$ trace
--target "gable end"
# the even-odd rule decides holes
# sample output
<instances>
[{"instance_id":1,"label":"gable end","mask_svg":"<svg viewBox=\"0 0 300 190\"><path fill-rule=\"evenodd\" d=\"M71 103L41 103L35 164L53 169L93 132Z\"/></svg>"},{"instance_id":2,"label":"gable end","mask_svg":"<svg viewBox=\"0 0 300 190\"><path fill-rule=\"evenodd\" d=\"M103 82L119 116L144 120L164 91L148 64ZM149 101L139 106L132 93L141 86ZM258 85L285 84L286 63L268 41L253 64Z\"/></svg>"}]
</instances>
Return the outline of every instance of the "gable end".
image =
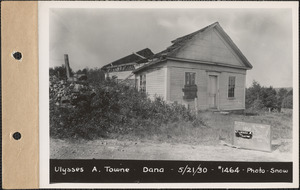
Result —
<instances>
[{"instance_id":1,"label":"gable end","mask_svg":"<svg viewBox=\"0 0 300 190\"><path fill-rule=\"evenodd\" d=\"M200 61L209 61L227 65L231 63L237 66L245 67L245 69L250 69L253 67L250 63L239 49L218 23L218 22L213 24L198 31L172 41L174 44L168 48L172 50L166 55L169 57L173 57L190 59L194 59ZM197 50L192 48L199 48ZM185 52L186 50L191 52Z\"/></svg>"}]
</instances>

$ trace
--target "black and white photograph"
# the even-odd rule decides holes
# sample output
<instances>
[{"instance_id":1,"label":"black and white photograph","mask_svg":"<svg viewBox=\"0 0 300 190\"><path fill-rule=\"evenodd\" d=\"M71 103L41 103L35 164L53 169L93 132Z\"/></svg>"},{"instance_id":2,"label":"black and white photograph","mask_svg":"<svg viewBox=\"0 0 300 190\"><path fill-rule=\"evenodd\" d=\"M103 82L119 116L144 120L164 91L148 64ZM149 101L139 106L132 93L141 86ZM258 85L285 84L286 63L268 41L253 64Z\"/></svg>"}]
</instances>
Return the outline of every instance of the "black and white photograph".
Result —
<instances>
[{"instance_id":1,"label":"black and white photograph","mask_svg":"<svg viewBox=\"0 0 300 190\"><path fill-rule=\"evenodd\" d=\"M295 21L293 9L273 7L223 8L205 7L201 5L197 7L182 8L178 6L153 8L144 7L138 8L107 8L92 6L88 8L57 6L47 9L48 26L47 31L48 39L44 42L47 46L47 55L44 60L41 86L48 91L44 94L49 101L43 103L48 114L47 142L49 149L47 154L50 161L50 183L72 183L71 176L81 172L88 172L86 181L74 180L75 183L99 183L104 182L131 183L148 182L152 183L201 182L187 179L187 175L192 177L210 175L224 175L241 176L231 180L211 179L202 182L278 182L295 183L292 164L297 157L298 137L298 123L295 127L295 101L298 95L297 78L293 69L297 63L295 59ZM128 176L123 180L119 175L135 175L138 170L142 173L140 179L131 180ZM92 181L94 173L101 174L104 180ZM91 162L90 166L76 165L82 160ZM173 170L177 173L173 180L162 176L172 174ZM116 178L106 180L103 176L113 174ZM56 174L65 177L66 181L57 180ZM106 163L97 165L101 160ZM255 175L251 179L246 175ZM182 182L178 176L184 176ZM274 181L282 177L282 181Z\"/></svg>"}]
</instances>

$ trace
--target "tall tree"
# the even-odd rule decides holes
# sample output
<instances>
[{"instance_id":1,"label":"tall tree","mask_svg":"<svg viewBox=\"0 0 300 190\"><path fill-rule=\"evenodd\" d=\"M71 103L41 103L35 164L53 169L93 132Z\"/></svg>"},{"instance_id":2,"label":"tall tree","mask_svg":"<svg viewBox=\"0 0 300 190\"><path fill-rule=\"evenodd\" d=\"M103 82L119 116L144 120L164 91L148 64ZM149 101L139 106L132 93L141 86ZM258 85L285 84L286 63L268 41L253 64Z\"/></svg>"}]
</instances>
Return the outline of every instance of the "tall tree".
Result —
<instances>
[{"instance_id":1,"label":"tall tree","mask_svg":"<svg viewBox=\"0 0 300 190\"><path fill-rule=\"evenodd\" d=\"M283 100L282 103L282 108L287 108L292 109L293 107L293 90L290 90L286 95Z\"/></svg>"},{"instance_id":2,"label":"tall tree","mask_svg":"<svg viewBox=\"0 0 300 190\"><path fill-rule=\"evenodd\" d=\"M278 104L277 93L275 89L272 86L268 87L262 87L258 82L254 81L253 80L252 86L247 89L246 90L246 99L245 104L246 102L246 108L262 109L267 108L274 109L278 109Z\"/></svg>"},{"instance_id":3,"label":"tall tree","mask_svg":"<svg viewBox=\"0 0 300 190\"><path fill-rule=\"evenodd\" d=\"M246 91L246 108L250 108L253 105L254 101L261 98L261 88L262 88L260 84L256 81L254 80L251 87L247 88Z\"/></svg>"},{"instance_id":4,"label":"tall tree","mask_svg":"<svg viewBox=\"0 0 300 190\"><path fill-rule=\"evenodd\" d=\"M287 89L283 88L280 88L277 94L277 106L279 111L281 111L282 103L284 98L288 92Z\"/></svg>"},{"instance_id":5,"label":"tall tree","mask_svg":"<svg viewBox=\"0 0 300 190\"><path fill-rule=\"evenodd\" d=\"M271 86L268 88L263 87L261 91L262 97L262 102L263 100L264 107L269 108L273 110L273 109L277 109L278 107L276 94L277 94L275 89Z\"/></svg>"}]
</instances>

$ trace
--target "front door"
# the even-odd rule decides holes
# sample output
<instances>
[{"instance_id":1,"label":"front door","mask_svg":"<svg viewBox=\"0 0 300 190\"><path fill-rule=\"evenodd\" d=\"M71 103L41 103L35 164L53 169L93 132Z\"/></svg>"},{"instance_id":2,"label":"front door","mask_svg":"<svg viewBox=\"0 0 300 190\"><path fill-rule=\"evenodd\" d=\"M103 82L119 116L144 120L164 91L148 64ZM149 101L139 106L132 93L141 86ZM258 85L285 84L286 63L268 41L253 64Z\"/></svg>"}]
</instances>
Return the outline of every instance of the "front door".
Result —
<instances>
[{"instance_id":1,"label":"front door","mask_svg":"<svg viewBox=\"0 0 300 190\"><path fill-rule=\"evenodd\" d=\"M217 98L218 97L217 94L218 90L217 89L217 76L210 75L209 78L209 105L210 108L217 108L217 101L218 103Z\"/></svg>"}]
</instances>

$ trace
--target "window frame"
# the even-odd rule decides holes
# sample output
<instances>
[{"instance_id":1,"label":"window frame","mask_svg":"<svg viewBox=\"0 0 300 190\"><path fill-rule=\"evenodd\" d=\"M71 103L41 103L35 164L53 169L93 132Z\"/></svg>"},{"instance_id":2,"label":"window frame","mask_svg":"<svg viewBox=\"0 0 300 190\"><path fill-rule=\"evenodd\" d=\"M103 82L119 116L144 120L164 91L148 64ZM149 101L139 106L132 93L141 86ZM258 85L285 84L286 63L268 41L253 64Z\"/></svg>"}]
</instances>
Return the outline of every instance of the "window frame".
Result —
<instances>
[{"instance_id":1,"label":"window frame","mask_svg":"<svg viewBox=\"0 0 300 190\"><path fill-rule=\"evenodd\" d=\"M197 81L196 76L196 72L192 72L188 71L190 72L185 72L184 79L184 84L185 86L189 86L196 85L196 79ZM186 81L187 77L187 73L191 73L194 74L194 84L187 84L187 79ZM190 82L192 82L191 80Z\"/></svg>"},{"instance_id":2,"label":"window frame","mask_svg":"<svg viewBox=\"0 0 300 190\"><path fill-rule=\"evenodd\" d=\"M228 86L227 95L228 99L235 99L235 95L236 81L236 76L229 76L228 79L228 84L227 88ZM233 84L231 84L232 82L233 80Z\"/></svg>"}]
</instances>

